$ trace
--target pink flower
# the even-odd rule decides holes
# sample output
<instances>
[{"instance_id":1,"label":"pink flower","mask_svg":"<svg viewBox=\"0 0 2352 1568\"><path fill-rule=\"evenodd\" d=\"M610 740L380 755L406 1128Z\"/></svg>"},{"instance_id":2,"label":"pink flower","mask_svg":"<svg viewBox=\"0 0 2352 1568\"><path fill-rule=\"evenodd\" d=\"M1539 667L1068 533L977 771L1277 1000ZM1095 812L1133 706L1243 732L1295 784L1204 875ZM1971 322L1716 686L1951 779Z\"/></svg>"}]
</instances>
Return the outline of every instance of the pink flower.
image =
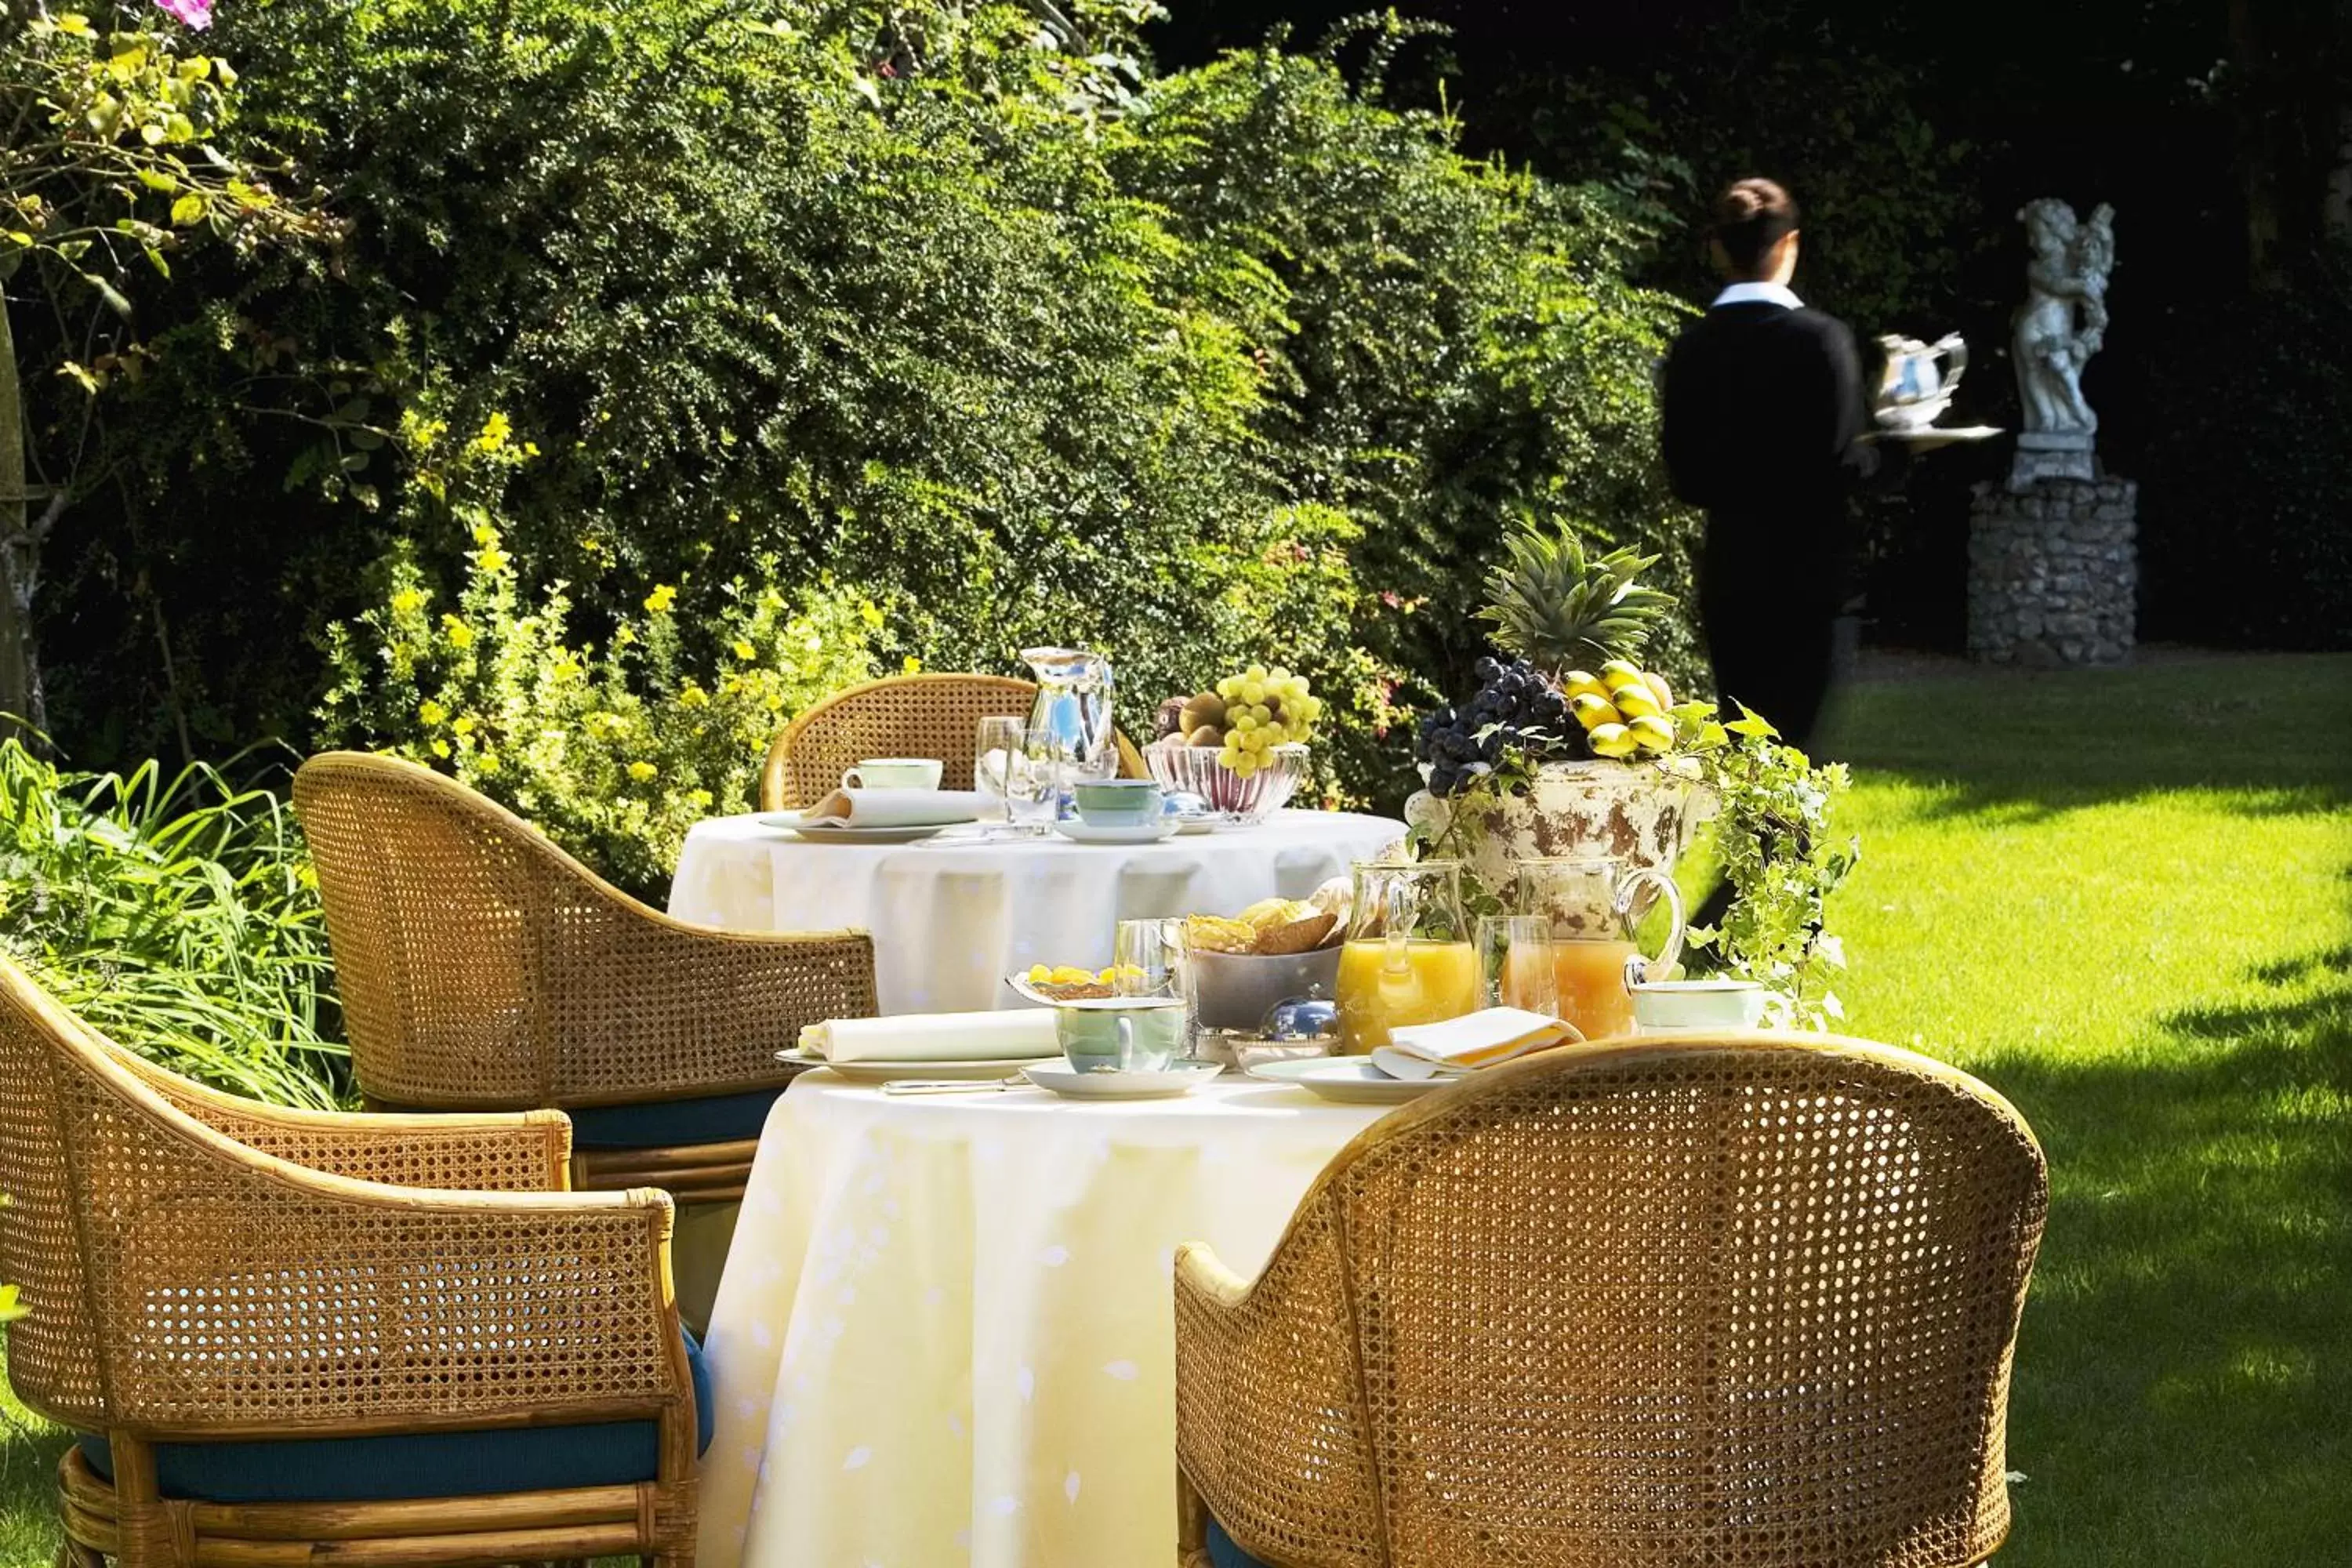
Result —
<instances>
[{"instance_id":1,"label":"pink flower","mask_svg":"<svg viewBox=\"0 0 2352 1568\"><path fill-rule=\"evenodd\" d=\"M159 6L193 30L204 30L210 26L213 0L154 0Z\"/></svg>"}]
</instances>

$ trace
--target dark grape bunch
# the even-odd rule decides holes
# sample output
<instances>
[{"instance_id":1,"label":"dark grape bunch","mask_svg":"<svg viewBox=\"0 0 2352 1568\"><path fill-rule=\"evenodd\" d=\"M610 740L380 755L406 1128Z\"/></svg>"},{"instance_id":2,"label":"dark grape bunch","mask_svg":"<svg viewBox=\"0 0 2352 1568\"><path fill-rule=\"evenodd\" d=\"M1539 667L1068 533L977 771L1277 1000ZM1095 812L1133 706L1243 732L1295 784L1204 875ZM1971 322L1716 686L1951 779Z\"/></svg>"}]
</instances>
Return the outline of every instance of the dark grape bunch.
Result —
<instances>
[{"instance_id":1,"label":"dark grape bunch","mask_svg":"<svg viewBox=\"0 0 2352 1568\"><path fill-rule=\"evenodd\" d=\"M1568 701L1557 687L1524 658L1507 665L1492 658L1481 658L1472 668L1480 688L1465 704L1444 706L1423 716L1419 727L1415 756L1430 764L1428 789L1444 797L1491 775L1507 751L1516 749L1544 756L1562 748L1575 729Z\"/></svg>"}]
</instances>

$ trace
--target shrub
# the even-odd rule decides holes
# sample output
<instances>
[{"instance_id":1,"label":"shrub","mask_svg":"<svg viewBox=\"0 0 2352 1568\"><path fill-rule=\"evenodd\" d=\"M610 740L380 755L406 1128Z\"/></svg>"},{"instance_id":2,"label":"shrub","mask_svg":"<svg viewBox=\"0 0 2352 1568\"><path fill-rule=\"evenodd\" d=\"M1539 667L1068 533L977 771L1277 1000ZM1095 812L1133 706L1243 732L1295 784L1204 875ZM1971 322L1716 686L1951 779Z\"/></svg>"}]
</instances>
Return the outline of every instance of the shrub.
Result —
<instances>
[{"instance_id":1,"label":"shrub","mask_svg":"<svg viewBox=\"0 0 2352 1568\"><path fill-rule=\"evenodd\" d=\"M679 586L654 584L637 614L619 620L604 646L571 641L572 601L559 581L527 603L495 528L477 522L464 584L451 607L443 610L411 557L394 561L385 605L331 632L331 658L336 676L320 713L330 743L373 743L446 773L505 802L629 890L658 901L688 828L703 816L751 808L765 749L787 716L822 693L874 674L873 643L885 616L872 600L825 582L789 602L778 590L731 580L695 597L722 641L717 674L707 681L681 668Z\"/></svg>"},{"instance_id":2,"label":"shrub","mask_svg":"<svg viewBox=\"0 0 2352 1568\"><path fill-rule=\"evenodd\" d=\"M282 1104L332 1109L348 1098L348 1078L314 874L292 813L268 789L235 786L220 771L199 763L168 779L152 761L125 774L64 772L11 738L0 742L0 945L74 1012L110 1037L178 1072L238 1094Z\"/></svg>"}]
</instances>

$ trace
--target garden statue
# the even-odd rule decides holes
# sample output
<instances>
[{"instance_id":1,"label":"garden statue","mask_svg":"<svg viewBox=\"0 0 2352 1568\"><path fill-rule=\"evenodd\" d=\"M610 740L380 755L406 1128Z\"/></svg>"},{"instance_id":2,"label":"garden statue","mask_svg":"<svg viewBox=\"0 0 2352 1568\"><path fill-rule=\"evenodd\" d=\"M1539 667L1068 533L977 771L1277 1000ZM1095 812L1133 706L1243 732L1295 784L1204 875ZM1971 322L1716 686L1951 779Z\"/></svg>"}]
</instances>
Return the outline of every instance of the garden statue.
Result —
<instances>
[{"instance_id":1,"label":"garden statue","mask_svg":"<svg viewBox=\"0 0 2352 1568\"><path fill-rule=\"evenodd\" d=\"M2079 379L2087 362L2102 346L2109 318L2104 295L2115 258L2112 207L2102 203L2084 223L2065 202L2047 196L2030 203L2019 215L2027 230L2029 297L2015 317L2013 349L2024 415L2010 489L2021 491L2040 478L2095 479L2092 449L2098 419L2083 396Z\"/></svg>"}]
</instances>

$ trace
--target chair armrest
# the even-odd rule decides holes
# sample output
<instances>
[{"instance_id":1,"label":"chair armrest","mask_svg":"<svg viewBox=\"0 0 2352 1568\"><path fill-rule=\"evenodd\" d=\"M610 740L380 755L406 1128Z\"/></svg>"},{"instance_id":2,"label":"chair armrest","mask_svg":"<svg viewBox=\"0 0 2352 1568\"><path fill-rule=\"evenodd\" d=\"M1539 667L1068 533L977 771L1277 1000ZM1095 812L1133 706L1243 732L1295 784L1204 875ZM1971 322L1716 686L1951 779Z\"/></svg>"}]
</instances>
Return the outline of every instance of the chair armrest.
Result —
<instances>
[{"instance_id":1,"label":"chair armrest","mask_svg":"<svg viewBox=\"0 0 2352 1568\"><path fill-rule=\"evenodd\" d=\"M555 1014L554 1098L558 1103L593 1104L685 1098L782 1085L799 1070L775 1060L775 1052L797 1046L802 1026L832 1018L872 1016L877 1006L872 939L861 931L742 932L688 924L632 902L614 904L614 919L593 931L568 933L549 987L548 1004Z\"/></svg>"},{"instance_id":2,"label":"chair armrest","mask_svg":"<svg viewBox=\"0 0 2352 1568\"><path fill-rule=\"evenodd\" d=\"M1212 1513L1245 1550L1277 1561L1354 1564L1379 1562L1380 1520L1351 1312L1346 1303L1341 1256L1328 1206L1311 1193L1262 1278L1253 1284L1240 1279L1200 1243L1180 1247L1175 1262L1176 1374L1179 1467Z\"/></svg>"},{"instance_id":3,"label":"chair armrest","mask_svg":"<svg viewBox=\"0 0 2352 1568\"><path fill-rule=\"evenodd\" d=\"M394 1186L514 1192L562 1191L568 1186L571 1131L568 1119L557 1111L432 1115L371 1115L279 1108L226 1094L181 1078L108 1042L115 1058L172 1106L240 1144L319 1172Z\"/></svg>"}]
</instances>

